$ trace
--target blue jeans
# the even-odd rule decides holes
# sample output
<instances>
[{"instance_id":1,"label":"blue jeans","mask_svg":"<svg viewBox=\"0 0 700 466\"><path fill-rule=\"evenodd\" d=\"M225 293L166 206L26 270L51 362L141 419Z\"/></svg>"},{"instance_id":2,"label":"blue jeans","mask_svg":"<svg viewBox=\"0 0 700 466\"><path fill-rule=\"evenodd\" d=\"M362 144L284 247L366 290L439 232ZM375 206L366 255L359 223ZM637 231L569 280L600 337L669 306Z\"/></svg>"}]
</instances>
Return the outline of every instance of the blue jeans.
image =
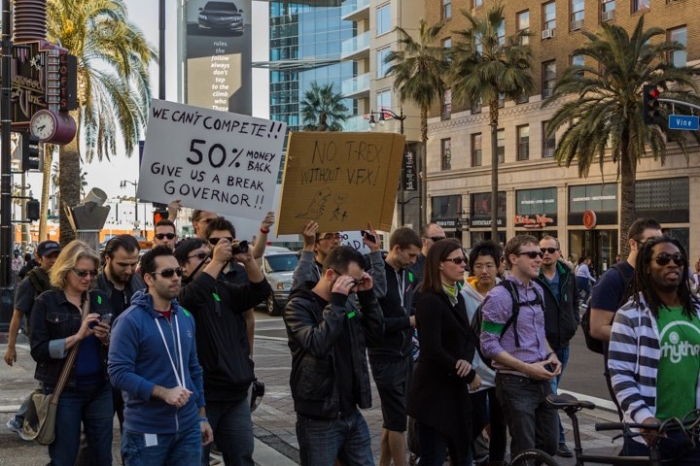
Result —
<instances>
[{"instance_id":1,"label":"blue jeans","mask_svg":"<svg viewBox=\"0 0 700 466\"><path fill-rule=\"evenodd\" d=\"M456 462L457 455L452 453L456 446L445 435L425 424L418 422L418 428L421 452L420 457L420 466L441 466L445 463L446 451L450 451L451 466L466 466L472 464L473 455L471 449L466 457Z\"/></svg>"},{"instance_id":2,"label":"blue jeans","mask_svg":"<svg viewBox=\"0 0 700 466\"><path fill-rule=\"evenodd\" d=\"M374 466L369 430L365 420L359 411L356 409L340 419L325 420L308 418L297 413L296 433L300 449L301 466L333 466L337 457L344 466Z\"/></svg>"},{"instance_id":3,"label":"blue jeans","mask_svg":"<svg viewBox=\"0 0 700 466\"><path fill-rule=\"evenodd\" d=\"M525 450L537 448L542 450L551 455L556 454L558 437L557 432L558 412L547 404L546 397L552 392L548 381L540 381L514 375L498 373L496 377L496 394L501 405L511 438L511 458Z\"/></svg>"},{"instance_id":4,"label":"blue jeans","mask_svg":"<svg viewBox=\"0 0 700 466\"><path fill-rule=\"evenodd\" d=\"M146 446L146 434L124 430L121 443L121 452L125 466L189 466L196 465L201 456L202 446L202 437L200 427L198 423L196 426L175 434L156 434L156 445Z\"/></svg>"},{"instance_id":5,"label":"blue jeans","mask_svg":"<svg viewBox=\"0 0 700 466\"><path fill-rule=\"evenodd\" d=\"M214 442L223 455L224 464L238 466L254 466L253 457L254 443L252 419L249 403L247 397L237 402L207 402L206 411L208 419L214 433ZM203 447L201 462L202 466L208 466L211 445Z\"/></svg>"},{"instance_id":6,"label":"blue jeans","mask_svg":"<svg viewBox=\"0 0 700 466\"><path fill-rule=\"evenodd\" d=\"M684 444L684 440L683 435L679 432L668 432L666 438L659 439L658 450L662 460L669 460L663 465L682 466L696 466L700 465L700 445L697 445L692 449ZM624 438L623 450L620 456L649 456L649 447L630 438Z\"/></svg>"},{"instance_id":7,"label":"blue jeans","mask_svg":"<svg viewBox=\"0 0 700 466\"><path fill-rule=\"evenodd\" d=\"M48 448L52 466L73 466L77 458L80 445L82 423L88 446L89 464L112 465L113 418L111 388L109 382L105 381L99 385L67 387L63 390L57 407L55 440ZM43 392L48 394L53 392L54 386L44 385Z\"/></svg>"},{"instance_id":8,"label":"blue jeans","mask_svg":"<svg viewBox=\"0 0 700 466\"><path fill-rule=\"evenodd\" d=\"M562 369L559 375L552 379L550 383L551 390L554 395L558 394L558 386L561 378L563 374L565 368L568 362L570 352L570 348L568 346L564 348L559 348L556 352L557 357L562 365ZM563 427L559 418L559 445L565 445L565 437Z\"/></svg>"},{"instance_id":9,"label":"blue jeans","mask_svg":"<svg viewBox=\"0 0 700 466\"><path fill-rule=\"evenodd\" d=\"M585 293L581 302L586 305L590 296L590 282L588 278L584 277L576 276L576 285L579 291L580 296L581 292Z\"/></svg>"}]
</instances>

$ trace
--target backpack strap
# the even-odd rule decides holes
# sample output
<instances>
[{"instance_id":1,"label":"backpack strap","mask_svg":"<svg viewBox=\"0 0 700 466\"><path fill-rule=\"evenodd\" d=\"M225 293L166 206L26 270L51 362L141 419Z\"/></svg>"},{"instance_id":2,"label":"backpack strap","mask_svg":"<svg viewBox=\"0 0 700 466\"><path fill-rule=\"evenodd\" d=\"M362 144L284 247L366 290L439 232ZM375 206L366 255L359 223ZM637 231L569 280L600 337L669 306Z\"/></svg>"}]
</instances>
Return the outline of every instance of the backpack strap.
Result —
<instances>
[{"instance_id":1,"label":"backpack strap","mask_svg":"<svg viewBox=\"0 0 700 466\"><path fill-rule=\"evenodd\" d=\"M527 306L532 307L538 305L543 306L543 302L542 298L535 288L532 289L535 293L535 298L532 300L521 302L519 299L517 288L515 283L510 280L504 280L499 283L509 290L512 300L512 313L510 318L506 322L500 336L502 337L511 325L513 325L514 340L517 348L521 347L520 346L519 336L517 326L517 321L521 305L522 306Z\"/></svg>"}]
</instances>

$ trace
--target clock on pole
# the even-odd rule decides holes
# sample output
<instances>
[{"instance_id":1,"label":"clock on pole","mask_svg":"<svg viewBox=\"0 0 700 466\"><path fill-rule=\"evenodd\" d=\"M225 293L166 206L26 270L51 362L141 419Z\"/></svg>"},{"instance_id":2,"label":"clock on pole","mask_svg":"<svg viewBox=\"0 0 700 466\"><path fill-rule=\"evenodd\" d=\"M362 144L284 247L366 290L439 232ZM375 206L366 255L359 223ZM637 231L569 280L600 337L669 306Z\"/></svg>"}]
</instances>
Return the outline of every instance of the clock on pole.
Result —
<instances>
[{"instance_id":1,"label":"clock on pole","mask_svg":"<svg viewBox=\"0 0 700 466\"><path fill-rule=\"evenodd\" d=\"M42 142L62 145L71 142L75 136L76 132L76 124L74 119L66 112L57 112L47 109L42 109L35 112L32 116L30 123L30 133Z\"/></svg>"}]
</instances>

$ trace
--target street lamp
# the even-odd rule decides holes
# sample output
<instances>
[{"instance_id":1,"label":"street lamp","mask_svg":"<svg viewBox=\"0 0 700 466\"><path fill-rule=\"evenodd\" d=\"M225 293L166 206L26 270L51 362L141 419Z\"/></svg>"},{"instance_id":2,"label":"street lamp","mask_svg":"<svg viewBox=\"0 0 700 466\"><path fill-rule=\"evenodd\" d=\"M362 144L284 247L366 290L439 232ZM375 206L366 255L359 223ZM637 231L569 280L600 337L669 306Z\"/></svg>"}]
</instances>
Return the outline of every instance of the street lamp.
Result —
<instances>
[{"instance_id":1,"label":"street lamp","mask_svg":"<svg viewBox=\"0 0 700 466\"><path fill-rule=\"evenodd\" d=\"M138 182L136 181L122 180L120 183L120 188L124 188L129 184L133 185L134 187L134 193L135 215L135 220L134 224L135 228L138 228L139 224L138 215L138 203L137 194Z\"/></svg>"},{"instance_id":2,"label":"street lamp","mask_svg":"<svg viewBox=\"0 0 700 466\"><path fill-rule=\"evenodd\" d=\"M400 114L396 114L396 113L389 109L384 108L380 108L380 112L374 112L373 109L370 113L369 124L371 128L375 128L377 121L374 116L377 115L379 124L383 127L386 123L386 115L388 115L392 118L400 121L400 134L404 135L404 122L407 117L408 116L403 113L403 109L400 110Z\"/></svg>"}]
</instances>

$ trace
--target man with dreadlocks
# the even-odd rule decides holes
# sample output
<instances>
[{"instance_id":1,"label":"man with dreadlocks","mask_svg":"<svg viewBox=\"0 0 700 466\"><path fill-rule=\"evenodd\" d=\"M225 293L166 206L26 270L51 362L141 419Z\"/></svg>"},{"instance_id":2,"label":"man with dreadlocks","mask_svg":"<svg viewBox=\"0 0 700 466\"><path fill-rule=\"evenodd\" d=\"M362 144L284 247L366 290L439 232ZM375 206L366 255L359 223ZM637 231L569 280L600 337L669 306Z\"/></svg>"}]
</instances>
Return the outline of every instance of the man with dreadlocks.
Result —
<instances>
[{"instance_id":1,"label":"man with dreadlocks","mask_svg":"<svg viewBox=\"0 0 700 466\"><path fill-rule=\"evenodd\" d=\"M653 424L675 417L681 418L688 412L700 407L700 309L700 302L689 290L687 254L678 240L664 236L648 240L636 258L634 280L634 297L616 313L610 341L608 365L615 395L624 413L624 420L628 422ZM667 437L659 438L652 431L643 431L644 436L624 439L623 455L628 456L644 456L649 454L648 443L658 441L661 459L671 461L663 464L700 465L700 446L686 447L681 432L668 432Z\"/></svg>"}]
</instances>

